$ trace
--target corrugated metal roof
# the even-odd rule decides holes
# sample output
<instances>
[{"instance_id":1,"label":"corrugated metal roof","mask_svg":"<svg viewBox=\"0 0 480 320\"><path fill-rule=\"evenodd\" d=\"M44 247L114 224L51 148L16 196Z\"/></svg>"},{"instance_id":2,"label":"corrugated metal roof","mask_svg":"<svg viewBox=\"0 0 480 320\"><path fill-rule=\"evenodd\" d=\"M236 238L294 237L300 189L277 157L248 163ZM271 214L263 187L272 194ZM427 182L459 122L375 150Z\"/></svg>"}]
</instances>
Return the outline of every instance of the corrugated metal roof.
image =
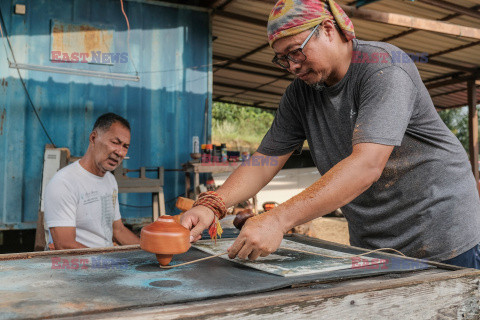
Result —
<instances>
[{"instance_id":1,"label":"corrugated metal roof","mask_svg":"<svg viewBox=\"0 0 480 320\"><path fill-rule=\"evenodd\" d=\"M271 60L273 52L267 44L266 29L268 15L276 0L218 0L216 1L203 1L202 4L213 9L212 31L215 39L213 43L213 61L219 63L213 67L214 74L213 99L217 101L232 101L243 104L272 108L276 108L283 92L293 78L282 70L275 70ZM480 67L479 40L427 31L411 29L404 27L365 20L355 17L353 21L357 37L362 40L385 41L395 45L407 52L428 52L428 63L417 63L421 77L428 86L435 106L440 108L467 105L466 82L450 84L444 81L465 77L475 71L478 80ZM380 0L360 7L387 13L394 13L414 17L441 21L468 27L480 28L480 19L444 8L440 5L432 5L421 1ZM437 1L466 8L473 12L480 13L480 2L467 0L453 1ZM337 0L340 5L355 5L355 1ZM436 83L444 84L439 88L429 88ZM480 98L480 90L477 88L477 102Z\"/></svg>"}]
</instances>

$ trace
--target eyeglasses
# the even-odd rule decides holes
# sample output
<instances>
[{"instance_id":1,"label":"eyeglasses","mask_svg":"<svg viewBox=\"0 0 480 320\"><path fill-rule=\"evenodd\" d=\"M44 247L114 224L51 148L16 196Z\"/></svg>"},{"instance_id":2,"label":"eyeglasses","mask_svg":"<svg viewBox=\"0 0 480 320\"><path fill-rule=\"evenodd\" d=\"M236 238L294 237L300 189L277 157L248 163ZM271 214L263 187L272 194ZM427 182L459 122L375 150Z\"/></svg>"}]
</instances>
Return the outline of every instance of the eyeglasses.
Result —
<instances>
[{"instance_id":1,"label":"eyeglasses","mask_svg":"<svg viewBox=\"0 0 480 320\"><path fill-rule=\"evenodd\" d=\"M296 49L291 51L285 55L279 56L275 55L275 56L272 60L273 63L283 68L288 69L290 66L289 60L296 63L300 63L304 62L307 58L305 54L303 53L303 49L306 45L315 32L319 26L320 25L319 23L312 31L305 40L300 47Z\"/></svg>"}]
</instances>

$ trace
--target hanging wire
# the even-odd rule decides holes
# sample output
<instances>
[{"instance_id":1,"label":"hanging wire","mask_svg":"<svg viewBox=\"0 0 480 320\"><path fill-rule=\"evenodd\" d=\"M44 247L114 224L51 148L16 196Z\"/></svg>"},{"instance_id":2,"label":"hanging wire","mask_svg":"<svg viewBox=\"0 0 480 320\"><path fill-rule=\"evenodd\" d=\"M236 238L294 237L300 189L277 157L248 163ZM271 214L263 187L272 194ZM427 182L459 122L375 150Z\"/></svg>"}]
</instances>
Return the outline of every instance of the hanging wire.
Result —
<instances>
[{"instance_id":1,"label":"hanging wire","mask_svg":"<svg viewBox=\"0 0 480 320\"><path fill-rule=\"evenodd\" d=\"M6 29L6 26L1 8L0 9L0 31L2 39L3 44L5 49L6 57L10 66L11 64L8 56L8 52L5 43L4 34L2 28L2 24L5 29L5 37L9 46L16 69L21 83L23 87L31 107L43 130L51 144L55 147L56 146L49 134L41 119L33 102L26 86L25 82L22 77L19 69L17 66L17 64L13 49Z\"/></svg>"},{"instance_id":2,"label":"hanging wire","mask_svg":"<svg viewBox=\"0 0 480 320\"><path fill-rule=\"evenodd\" d=\"M121 10L125 18L127 26L127 47L129 58L129 59L132 63L133 66L135 70L136 76L138 76L138 72L134 62L134 60L131 55L130 48L130 26L128 18L124 10L123 0L120 0L121 8Z\"/></svg>"}]
</instances>

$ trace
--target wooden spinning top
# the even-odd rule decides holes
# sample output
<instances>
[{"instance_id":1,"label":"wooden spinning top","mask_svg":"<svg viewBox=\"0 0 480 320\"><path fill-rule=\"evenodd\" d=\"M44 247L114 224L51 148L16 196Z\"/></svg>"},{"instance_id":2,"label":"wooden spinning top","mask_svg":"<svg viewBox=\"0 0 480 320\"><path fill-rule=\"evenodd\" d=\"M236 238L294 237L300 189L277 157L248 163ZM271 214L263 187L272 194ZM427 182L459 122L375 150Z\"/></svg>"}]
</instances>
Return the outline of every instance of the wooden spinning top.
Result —
<instances>
[{"instance_id":1,"label":"wooden spinning top","mask_svg":"<svg viewBox=\"0 0 480 320\"><path fill-rule=\"evenodd\" d=\"M155 254L160 265L165 266L169 264L174 254L178 254L186 252L190 247L190 231L175 221L173 217L164 215L160 217L152 223L142 228L140 236L140 247L144 250Z\"/></svg>"},{"instance_id":2,"label":"wooden spinning top","mask_svg":"<svg viewBox=\"0 0 480 320\"><path fill-rule=\"evenodd\" d=\"M238 229L241 230L246 221L247 220L252 217L256 215L255 214L251 209L245 209L240 212L236 214L236 216L233 221L234 226Z\"/></svg>"}]
</instances>

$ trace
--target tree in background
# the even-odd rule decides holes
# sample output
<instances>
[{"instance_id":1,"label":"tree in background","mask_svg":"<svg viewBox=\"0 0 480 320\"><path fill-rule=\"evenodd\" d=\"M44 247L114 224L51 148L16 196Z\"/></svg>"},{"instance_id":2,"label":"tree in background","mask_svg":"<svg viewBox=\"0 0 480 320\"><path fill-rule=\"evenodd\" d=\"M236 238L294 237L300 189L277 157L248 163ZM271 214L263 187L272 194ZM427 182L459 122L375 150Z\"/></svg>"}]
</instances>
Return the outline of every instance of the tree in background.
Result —
<instances>
[{"instance_id":1,"label":"tree in background","mask_svg":"<svg viewBox=\"0 0 480 320\"><path fill-rule=\"evenodd\" d=\"M234 104L214 102L212 108L212 142L217 145L225 142L230 150L248 150L253 153L258 147L262 139L272 124L274 117L274 111L251 107L238 106Z\"/></svg>"},{"instance_id":2,"label":"tree in background","mask_svg":"<svg viewBox=\"0 0 480 320\"><path fill-rule=\"evenodd\" d=\"M452 132L460 141L468 154L469 150L468 119L468 107L461 107L463 108L447 109L439 112L440 117L447 126Z\"/></svg>"}]
</instances>

